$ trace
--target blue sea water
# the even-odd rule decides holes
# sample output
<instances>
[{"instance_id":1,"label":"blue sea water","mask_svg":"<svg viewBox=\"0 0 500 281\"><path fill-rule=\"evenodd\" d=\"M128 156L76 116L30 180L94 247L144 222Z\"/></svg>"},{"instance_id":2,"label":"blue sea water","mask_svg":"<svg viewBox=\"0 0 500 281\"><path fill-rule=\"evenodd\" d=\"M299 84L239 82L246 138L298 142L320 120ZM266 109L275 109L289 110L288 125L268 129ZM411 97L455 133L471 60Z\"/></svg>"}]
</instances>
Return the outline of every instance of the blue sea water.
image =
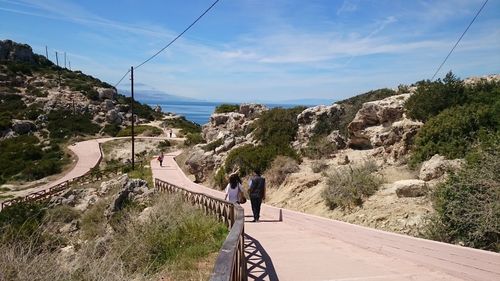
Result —
<instances>
[{"instance_id":1,"label":"blue sea water","mask_svg":"<svg viewBox=\"0 0 500 281\"><path fill-rule=\"evenodd\" d=\"M216 106L222 103L200 102L186 102L174 101L176 102L164 103L158 103L162 108L162 112L172 112L186 117L186 119L192 121L201 125L208 123L210 115L214 112ZM267 104L265 105L271 108L277 107L290 108L297 105L277 104ZM153 107L158 104L149 104Z\"/></svg>"}]
</instances>

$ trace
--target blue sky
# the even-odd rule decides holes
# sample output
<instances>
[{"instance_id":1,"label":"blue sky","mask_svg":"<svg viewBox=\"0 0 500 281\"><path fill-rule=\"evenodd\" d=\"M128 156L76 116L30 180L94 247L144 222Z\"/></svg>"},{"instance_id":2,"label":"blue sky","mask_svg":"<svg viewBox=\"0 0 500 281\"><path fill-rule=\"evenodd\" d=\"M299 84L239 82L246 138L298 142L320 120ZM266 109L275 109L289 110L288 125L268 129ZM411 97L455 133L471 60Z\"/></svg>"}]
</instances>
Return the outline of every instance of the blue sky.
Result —
<instances>
[{"instance_id":1,"label":"blue sky","mask_svg":"<svg viewBox=\"0 0 500 281\"><path fill-rule=\"evenodd\" d=\"M296 0L221 0L196 26L167 50L149 63L137 70L135 77L139 89L154 89L177 95L207 100L228 101L263 101L272 102L295 99L318 98L337 100L382 87L395 87L399 84L429 79L481 5L484 0L438 0L434 1L380 0L310 1ZM138 64L164 46L211 4L213 0L155 1L123 0L119 1L0 0L0 39L7 39L30 44L37 53L44 54L46 44L53 60L55 51L66 52L73 67L113 84L132 66ZM460 77L500 73L500 0L490 0L483 11L441 71L439 78L451 69Z\"/></svg>"}]
</instances>

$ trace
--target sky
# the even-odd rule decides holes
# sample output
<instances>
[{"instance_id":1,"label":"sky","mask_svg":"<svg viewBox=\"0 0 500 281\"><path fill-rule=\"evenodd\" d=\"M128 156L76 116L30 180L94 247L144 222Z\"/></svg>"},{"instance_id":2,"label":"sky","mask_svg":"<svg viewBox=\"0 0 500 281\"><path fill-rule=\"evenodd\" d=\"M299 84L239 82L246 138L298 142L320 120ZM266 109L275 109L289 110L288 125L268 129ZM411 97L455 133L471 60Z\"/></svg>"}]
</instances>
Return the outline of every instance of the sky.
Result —
<instances>
[{"instance_id":1,"label":"sky","mask_svg":"<svg viewBox=\"0 0 500 281\"><path fill-rule=\"evenodd\" d=\"M238 102L278 102L288 100L312 98L338 100L383 87L395 88L400 84L410 84L423 79L430 79L484 1L480 0L307 0L221 0L192 29L158 56L135 71L136 89L161 91L169 94L211 101ZM136 66L161 49L212 4L214 0L188 0L150 1L128 0L115 1L93 0L80 1L46 0L0 0L0 40L9 39L31 45L36 53L45 54L45 45L49 50L49 58L55 62L55 51L65 52L73 70L77 69L114 85L131 66ZM437 76L442 78L450 69L461 78L500 73L500 0L490 0ZM128 77L117 88L128 88L130 84ZM162 100L157 91L154 97L143 96L138 99L154 98Z\"/></svg>"}]
</instances>

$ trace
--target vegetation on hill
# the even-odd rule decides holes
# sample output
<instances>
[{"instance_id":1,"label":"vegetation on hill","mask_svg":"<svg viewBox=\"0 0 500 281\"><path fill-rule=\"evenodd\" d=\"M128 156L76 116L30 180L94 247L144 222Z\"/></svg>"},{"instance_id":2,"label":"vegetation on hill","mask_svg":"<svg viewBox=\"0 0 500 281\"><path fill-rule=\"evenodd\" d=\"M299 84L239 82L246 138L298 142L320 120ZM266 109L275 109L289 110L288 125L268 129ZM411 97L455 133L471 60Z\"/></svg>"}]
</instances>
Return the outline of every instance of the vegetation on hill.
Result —
<instances>
[{"instance_id":1,"label":"vegetation on hill","mask_svg":"<svg viewBox=\"0 0 500 281\"><path fill-rule=\"evenodd\" d=\"M148 280L166 277L170 280L182 280L205 279L210 268L200 271L200 264L207 261L207 256L218 251L227 234L227 228L212 217L205 216L201 211L176 198L159 195L151 204L151 213L146 222L138 223L136 217L145 207L129 200L123 209L109 218L103 214L110 202L110 198L101 198L84 213L65 205L49 208L44 204L19 204L0 212L0 251L5 254L0 256L0 275L3 280L27 280L34 276L39 280ZM74 259L79 262L69 262L60 249L67 246L73 250ZM72 223L76 223L81 230L71 233L56 231ZM111 226L113 231L106 231Z\"/></svg>"},{"instance_id":2,"label":"vegetation on hill","mask_svg":"<svg viewBox=\"0 0 500 281\"><path fill-rule=\"evenodd\" d=\"M163 131L159 128L153 126L145 125L138 125L134 126L134 135L136 136L142 134L146 136L156 136L161 135ZM116 136L119 137L131 136L132 134L131 130L131 126L128 126L117 133Z\"/></svg>"},{"instance_id":3,"label":"vegetation on hill","mask_svg":"<svg viewBox=\"0 0 500 281\"><path fill-rule=\"evenodd\" d=\"M449 72L443 80L417 82L417 92L409 98L405 105L409 117L424 121L426 122L415 138L411 163L415 164L427 160L437 153L450 159L455 158L463 158L482 137L491 133L496 134L500 128L500 82L481 82L475 85L466 85L462 81Z\"/></svg>"},{"instance_id":4,"label":"vegetation on hill","mask_svg":"<svg viewBox=\"0 0 500 281\"><path fill-rule=\"evenodd\" d=\"M275 108L263 113L258 120L252 124L254 138L262 143L256 146L252 145L246 145L232 150L226 159L224 167L226 173L233 171L236 167L240 167L240 172L243 176L249 174L252 170L257 169L264 171L269 168L273 160L279 155L288 156L297 160L300 158L295 151L290 146L290 142L294 140L298 128L297 119L297 115L305 109L301 107L290 108L292 109Z\"/></svg>"},{"instance_id":5,"label":"vegetation on hill","mask_svg":"<svg viewBox=\"0 0 500 281\"><path fill-rule=\"evenodd\" d=\"M163 122L163 126L167 127L180 128L181 137L183 134L186 138L185 144L189 146L205 142L201 134L201 126L194 122L187 120L183 115L177 118L167 119Z\"/></svg>"},{"instance_id":6,"label":"vegetation on hill","mask_svg":"<svg viewBox=\"0 0 500 281\"><path fill-rule=\"evenodd\" d=\"M425 232L425 237L449 243L456 243L471 247L489 250L496 252L500 251L500 210L499 206L500 198L500 135L498 134L486 140L468 154L466 159L467 163L463 170L452 172L444 183L440 184L432 195L436 212L431 218Z\"/></svg>"},{"instance_id":7,"label":"vegetation on hill","mask_svg":"<svg viewBox=\"0 0 500 281\"><path fill-rule=\"evenodd\" d=\"M239 105L237 104L222 104L215 107L214 113L222 113L237 112L239 109Z\"/></svg>"}]
</instances>

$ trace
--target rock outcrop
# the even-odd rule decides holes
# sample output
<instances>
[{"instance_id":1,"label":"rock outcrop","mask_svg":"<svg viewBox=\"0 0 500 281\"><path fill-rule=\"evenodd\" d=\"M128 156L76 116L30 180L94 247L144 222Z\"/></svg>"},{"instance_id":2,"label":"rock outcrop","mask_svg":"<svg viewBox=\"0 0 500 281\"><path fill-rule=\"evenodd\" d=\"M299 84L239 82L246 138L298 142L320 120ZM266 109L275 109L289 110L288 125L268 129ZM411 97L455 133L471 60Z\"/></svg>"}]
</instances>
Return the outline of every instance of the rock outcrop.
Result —
<instances>
[{"instance_id":1,"label":"rock outcrop","mask_svg":"<svg viewBox=\"0 0 500 281\"><path fill-rule=\"evenodd\" d=\"M35 62L34 55L32 49L29 45L25 44L21 44L14 42L10 40L4 40L0 42L0 60L15 61L33 63Z\"/></svg>"},{"instance_id":2,"label":"rock outcrop","mask_svg":"<svg viewBox=\"0 0 500 281\"><path fill-rule=\"evenodd\" d=\"M438 155L440 154L435 154L432 158L424 162L421 167L419 175L419 179L424 181L428 181L441 178L448 170L459 170L464 163L465 162L461 159L448 160L443 156Z\"/></svg>"},{"instance_id":3,"label":"rock outcrop","mask_svg":"<svg viewBox=\"0 0 500 281\"><path fill-rule=\"evenodd\" d=\"M307 108L297 116L298 125L298 129L295 141L292 146L296 149L306 147L309 141L320 129L319 127L329 124L339 122L345 111L343 106L335 104L327 106L323 105ZM341 149L345 147L345 141L341 135L338 132L333 134L329 139L335 142L338 148Z\"/></svg>"},{"instance_id":4,"label":"rock outcrop","mask_svg":"<svg viewBox=\"0 0 500 281\"><path fill-rule=\"evenodd\" d=\"M185 163L188 169L189 173L195 176L195 182L202 182L206 180L208 175L210 171L214 170L215 166L214 152L210 151L205 152L200 146L197 146L192 149Z\"/></svg>"},{"instance_id":5,"label":"rock outcrop","mask_svg":"<svg viewBox=\"0 0 500 281\"><path fill-rule=\"evenodd\" d=\"M21 120L13 119L12 122L12 129L15 133L20 134L20 135L29 133L35 131L37 127L36 127L35 123L29 120Z\"/></svg>"},{"instance_id":6,"label":"rock outcrop","mask_svg":"<svg viewBox=\"0 0 500 281\"><path fill-rule=\"evenodd\" d=\"M113 88L98 88L95 90L97 90L99 97L100 101L101 100L109 99L112 100L116 99L117 95L117 91Z\"/></svg>"},{"instance_id":7,"label":"rock outcrop","mask_svg":"<svg viewBox=\"0 0 500 281\"><path fill-rule=\"evenodd\" d=\"M416 180L414 179L412 180L401 180L393 183L396 189L396 193L398 197L418 197L425 196L429 190L427 185L424 181L420 180Z\"/></svg>"}]
</instances>

